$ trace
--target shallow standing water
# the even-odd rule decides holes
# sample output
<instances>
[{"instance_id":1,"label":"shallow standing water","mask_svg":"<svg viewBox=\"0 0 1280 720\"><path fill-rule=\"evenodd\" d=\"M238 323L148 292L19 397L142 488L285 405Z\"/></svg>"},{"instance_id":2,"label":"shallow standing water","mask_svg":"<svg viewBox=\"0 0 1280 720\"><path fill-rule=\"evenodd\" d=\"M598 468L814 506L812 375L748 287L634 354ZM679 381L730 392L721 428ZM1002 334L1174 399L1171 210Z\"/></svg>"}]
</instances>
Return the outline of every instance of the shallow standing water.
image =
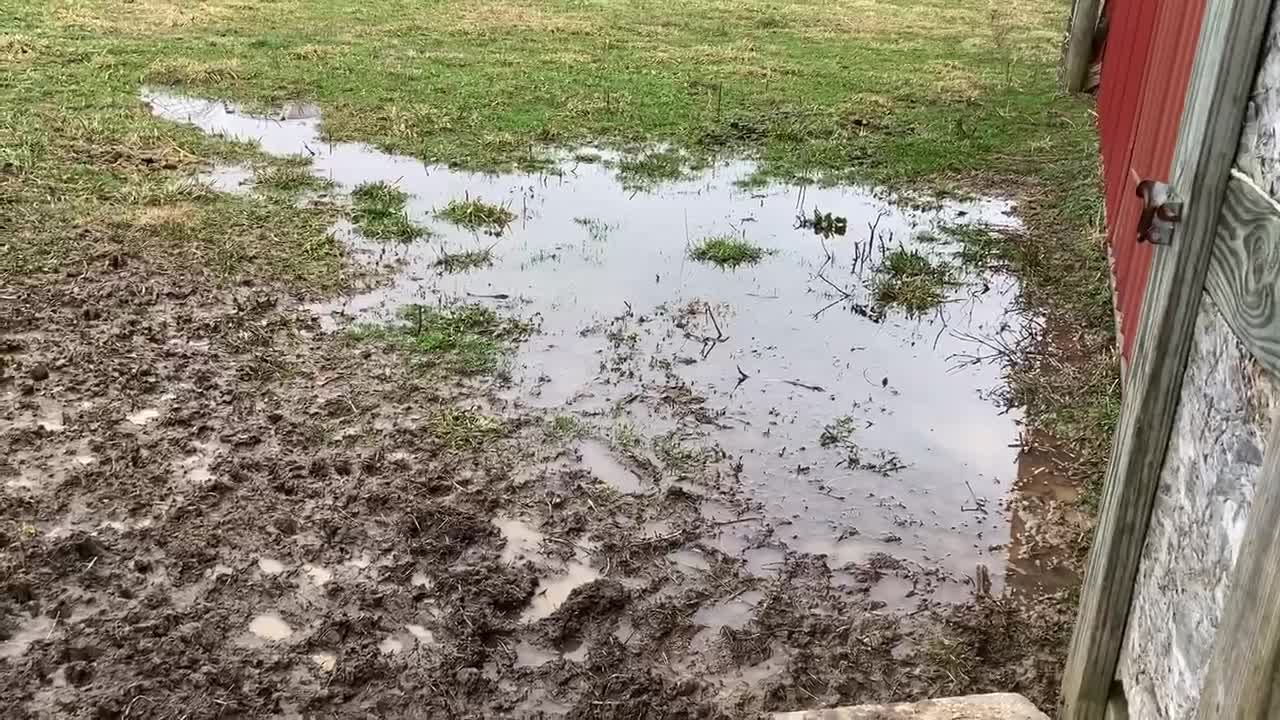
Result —
<instances>
[{"instance_id":1,"label":"shallow standing water","mask_svg":"<svg viewBox=\"0 0 1280 720\"><path fill-rule=\"evenodd\" d=\"M540 331L517 351L509 397L519 403L585 418L606 439L630 432L723 451L719 487L747 503L703 505L723 525L717 545L759 574L769 574L787 550L827 554L832 568L882 552L964 577L985 563L1000 585L1011 526L1002 505L1017 474L1019 417L993 398L1003 384L998 363L965 364L965 357L983 352L972 340L1016 331L1021 321L1009 310L1019 288L1008 276L974 277L935 312L916 319L891 309L881 318L869 310L868 278L883 252L901 244L945 256L948 247L916 237L943 222L1013 225L1010 205L997 199L953 204L925 212L895 207L862 188L771 185L747 190L737 184L752 175L752 162L724 161L687 179L646 189L623 186L613 164L563 158L556 173L493 175L459 172L353 143L323 142L319 117L305 105L288 108L276 118L251 117L226 104L147 90L142 96L159 116L239 139L255 139L268 154L310 156L314 174L332 180L340 194L363 182L387 181L410 194L408 215L437 234L407 247L370 242L346 226L339 228L353 248L373 263L395 264L393 284L315 308L335 324L388 317L407 303L481 302L537 322ZM509 207L519 218L497 238L435 220L434 211L465 195ZM760 264L728 271L688 259L688 246L705 236L740 235L771 251ZM620 478L618 491L643 494L659 487L650 479L638 483L601 442L582 447L583 460L598 473ZM493 266L447 275L434 266L441 253L493 248ZM816 209L848 218L848 234L823 240L796 222ZM251 176L242 169L220 169L207 178L222 190L235 190ZM820 439L830 426L842 441L824 448Z\"/></svg>"}]
</instances>

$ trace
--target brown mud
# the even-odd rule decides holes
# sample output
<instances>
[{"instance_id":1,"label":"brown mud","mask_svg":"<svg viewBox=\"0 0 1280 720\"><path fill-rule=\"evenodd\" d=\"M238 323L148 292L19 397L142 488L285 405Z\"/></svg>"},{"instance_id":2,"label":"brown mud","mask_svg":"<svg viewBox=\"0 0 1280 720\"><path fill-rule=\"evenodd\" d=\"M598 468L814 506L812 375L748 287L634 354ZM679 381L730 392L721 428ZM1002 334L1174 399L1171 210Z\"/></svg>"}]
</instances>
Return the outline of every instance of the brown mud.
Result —
<instances>
[{"instance_id":1,"label":"brown mud","mask_svg":"<svg viewBox=\"0 0 1280 720\"><path fill-rule=\"evenodd\" d=\"M1012 279L980 275L931 318L868 311L859 264L938 222L1003 213L999 202L907 212L852 189L736 188L746 167L731 164L651 192L622 188L607 165L585 165L561 176L473 177L304 136L339 194L373 179L400 183L416 219L465 192L510 206L521 219L499 238L432 223L439 245L387 249L347 232L354 262L383 270L384 283L317 307L263 281L218 287L200 273L163 275L104 236L72 274L7 278L0 316L0 715L7 717L751 717L768 711L990 691L1018 691L1049 708L1074 609L1070 535L1082 527L1071 490L1056 479L1052 450L1022 451L1017 411L1000 405L1000 362L975 362L974 340L1018 325ZM408 303L482 302L539 327L494 377L462 378L421 369L396 344L351 338L349 323L378 321ZM776 253L756 267L731 273L686 262L686 239L733 223ZM315 121L298 113L271 124L242 115L268 152L289 154ZM492 244L498 261L464 276L429 271L439 250ZM814 206L850 217L850 240L821 239L794 226ZM214 180L244 176L214 168Z\"/></svg>"}]
</instances>

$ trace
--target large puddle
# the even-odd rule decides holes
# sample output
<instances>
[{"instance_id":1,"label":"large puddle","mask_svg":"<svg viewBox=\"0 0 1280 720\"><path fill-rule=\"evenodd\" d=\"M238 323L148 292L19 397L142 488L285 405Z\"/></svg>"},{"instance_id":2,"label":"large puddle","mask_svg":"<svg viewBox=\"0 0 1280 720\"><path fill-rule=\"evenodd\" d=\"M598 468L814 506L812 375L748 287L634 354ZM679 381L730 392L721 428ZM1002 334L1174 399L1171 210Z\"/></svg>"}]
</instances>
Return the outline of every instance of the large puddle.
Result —
<instances>
[{"instance_id":1,"label":"large puddle","mask_svg":"<svg viewBox=\"0 0 1280 720\"><path fill-rule=\"evenodd\" d=\"M344 224L343 237L370 262L395 267L393 283L316 309L333 324L388 317L407 303L480 302L537 322L540 329L515 356L509 399L584 419L601 439L582 442L575 452L619 492L642 495L680 481L679 459L692 448L721 448L717 494L746 499L747 505L721 506L719 547L764 575L779 565L787 550L827 554L833 567L883 553L965 577L985 563L999 586L1007 568L1010 521L1004 506L1018 472L1019 412L1008 412L993 396L1002 386L1000 363L966 362L985 353L979 340L1017 331L1022 321L1009 310L1019 288L1005 275L972 277L939 308L917 319L891 309L881 316L870 307L869 278L884 252L903 246L946 256L948 245L918 239L920 234L947 223L1013 224L1009 203L988 199L921 211L897 207L860 188L774 185L740 188L754 168L749 161L727 160L686 179L639 190L620 182L613 164L563 158L556 173L490 175L454 171L359 144L324 142L317 113L301 105L272 118L249 116L226 104L144 90L155 114L238 139L254 139L271 155L308 155L314 173L334 182L336 196L372 180L389 182L410 195L406 212L436 235L408 246L369 241ZM434 211L464 196L508 207L517 219L500 237L467 230L434 218ZM744 237L770 251L760 263L730 271L689 259L689 244L714 234ZM659 476L636 473L609 442L636 435L645 439ZM463 273L446 274L435 265L443 252L491 249L493 264ZM847 234L823 239L796 222L817 210L848 218ZM221 170L207 177L243 182L243 173Z\"/></svg>"}]
</instances>

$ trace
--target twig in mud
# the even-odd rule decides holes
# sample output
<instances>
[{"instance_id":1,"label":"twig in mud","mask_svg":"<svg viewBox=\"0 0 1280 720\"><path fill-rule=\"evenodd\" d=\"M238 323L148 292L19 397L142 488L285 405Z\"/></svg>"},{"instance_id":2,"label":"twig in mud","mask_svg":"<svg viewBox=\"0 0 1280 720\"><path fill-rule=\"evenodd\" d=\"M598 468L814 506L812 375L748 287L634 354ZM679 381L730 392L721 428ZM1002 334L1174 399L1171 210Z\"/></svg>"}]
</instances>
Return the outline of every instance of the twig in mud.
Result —
<instances>
[{"instance_id":1,"label":"twig in mud","mask_svg":"<svg viewBox=\"0 0 1280 720\"><path fill-rule=\"evenodd\" d=\"M747 522L762 520L765 519L761 516L751 516L733 520L716 522L711 524L712 527L720 527Z\"/></svg>"},{"instance_id":2,"label":"twig in mud","mask_svg":"<svg viewBox=\"0 0 1280 720\"><path fill-rule=\"evenodd\" d=\"M822 386L812 385L795 380L782 380L781 382L815 392L825 392L825 390Z\"/></svg>"},{"instance_id":3,"label":"twig in mud","mask_svg":"<svg viewBox=\"0 0 1280 720\"><path fill-rule=\"evenodd\" d=\"M710 319L717 333L716 342L723 342L729 339L728 337L723 334L712 309L711 303L706 303L705 308L706 312Z\"/></svg>"},{"instance_id":4,"label":"twig in mud","mask_svg":"<svg viewBox=\"0 0 1280 720\"><path fill-rule=\"evenodd\" d=\"M969 491L974 502L974 506L970 507L963 505L961 507L961 512L980 512L987 515L986 505L987 501L977 496L970 483L966 479L965 484Z\"/></svg>"},{"instance_id":5,"label":"twig in mud","mask_svg":"<svg viewBox=\"0 0 1280 720\"><path fill-rule=\"evenodd\" d=\"M827 246L825 242L825 238L819 237L820 243L825 255L825 260L819 268L817 273L820 274L830 265L834 263L834 255Z\"/></svg>"},{"instance_id":6,"label":"twig in mud","mask_svg":"<svg viewBox=\"0 0 1280 720\"><path fill-rule=\"evenodd\" d=\"M883 218L887 216L890 212L886 209L882 208L878 212L874 221L868 223L869 231L869 238L875 238L877 233L878 227Z\"/></svg>"},{"instance_id":7,"label":"twig in mud","mask_svg":"<svg viewBox=\"0 0 1280 720\"><path fill-rule=\"evenodd\" d=\"M1002 326L1001 331L988 337L983 337L972 333L953 330L950 336L975 345L980 349L973 353L953 353L946 359L957 361L952 369L956 370L966 367L1000 361L1011 362L1017 359L1030 357L1038 354L1033 341L1040 327L1038 323L1029 322L1011 335L1007 326Z\"/></svg>"},{"instance_id":8,"label":"twig in mud","mask_svg":"<svg viewBox=\"0 0 1280 720\"><path fill-rule=\"evenodd\" d=\"M546 539L550 541L557 542L572 547L577 550L580 550L586 553L590 553L590 549L575 542L555 536L547 535Z\"/></svg>"},{"instance_id":9,"label":"twig in mud","mask_svg":"<svg viewBox=\"0 0 1280 720\"><path fill-rule=\"evenodd\" d=\"M138 695L131 700L126 707L122 716L126 720L130 717L133 706L140 700L146 700L151 703L155 703L155 700L149 696L143 695Z\"/></svg>"},{"instance_id":10,"label":"twig in mud","mask_svg":"<svg viewBox=\"0 0 1280 720\"><path fill-rule=\"evenodd\" d=\"M828 279L820 272L814 275L842 295L843 298L848 299L854 299L854 295L846 290L840 287Z\"/></svg>"},{"instance_id":11,"label":"twig in mud","mask_svg":"<svg viewBox=\"0 0 1280 720\"><path fill-rule=\"evenodd\" d=\"M631 542L631 546L645 546L655 544L660 544L676 540L682 540L687 537L696 536L693 531L677 531L667 535L658 535Z\"/></svg>"},{"instance_id":12,"label":"twig in mud","mask_svg":"<svg viewBox=\"0 0 1280 720\"><path fill-rule=\"evenodd\" d=\"M736 366L739 376L738 380L731 392L735 392L744 383L748 380L751 376L742 369L740 365Z\"/></svg>"}]
</instances>

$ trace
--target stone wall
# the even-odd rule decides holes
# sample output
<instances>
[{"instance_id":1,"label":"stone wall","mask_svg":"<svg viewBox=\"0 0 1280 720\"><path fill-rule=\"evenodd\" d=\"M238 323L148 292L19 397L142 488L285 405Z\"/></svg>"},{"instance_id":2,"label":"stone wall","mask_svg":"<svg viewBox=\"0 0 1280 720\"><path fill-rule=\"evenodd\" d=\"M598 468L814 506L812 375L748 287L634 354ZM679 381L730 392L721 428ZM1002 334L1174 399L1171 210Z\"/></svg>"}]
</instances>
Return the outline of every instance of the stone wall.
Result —
<instances>
[{"instance_id":1,"label":"stone wall","mask_svg":"<svg viewBox=\"0 0 1280 720\"><path fill-rule=\"evenodd\" d=\"M1139 720L1182 720L1194 717L1228 591L1230 576L1241 544L1265 449L1265 441L1280 391L1276 377L1259 367L1232 333L1212 301L1206 296L1197 317L1195 338L1141 564L1118 672L1127 696L1130 717ZM1238 167L1280 200L1280 13L1273 13L1261 66L1237 157Z\"/></svg>"}]
</instances>

